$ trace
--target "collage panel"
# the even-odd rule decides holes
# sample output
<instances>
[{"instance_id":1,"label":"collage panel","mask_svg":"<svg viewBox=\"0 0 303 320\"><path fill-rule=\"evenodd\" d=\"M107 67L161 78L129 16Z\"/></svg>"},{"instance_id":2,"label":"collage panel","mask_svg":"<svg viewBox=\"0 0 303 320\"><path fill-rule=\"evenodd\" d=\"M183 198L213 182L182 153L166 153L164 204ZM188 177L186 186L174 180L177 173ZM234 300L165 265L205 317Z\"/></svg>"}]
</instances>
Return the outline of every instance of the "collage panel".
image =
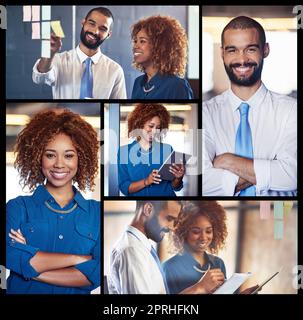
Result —
<instances>
[{"instance_id":1,"label":"collage panel","mask_svg":"<svg viewBox=\"0 0 303 320\"><path fill-rule=\"evenodd\" d=\"M146 197L166 197L187 196L199 196L200 165L201 161L199 154L200 132L198 128L198 103L152 103L117 103L105 104L104 113L104 196Z\"/></svg>"},{"instance_id":2,"label":"collage panel","mask_svg":"<svg viewBox=\"0 0 303 320\"><path fill-rule=\"evenodd\" d=\"M283 213L283 203L279 201L240 201L192 200L188 201L132 200L120 201L104 200L104 280L105 294L250 294L297 294L296 273L298 266L298 237L297 232L298 224L297 201L292 202Z\"/></svg>"},{"instance_id":3,"label":"collage panel","mask_svg":"<svg viewBox=\"0 0 303 320\"><path fill-rule=\"evenodd\" d=\"M6 42L6 99L185 99L198 99L200 95L199 68L199 6L178 5L180 6L162 5L145 6L137 5L115 5L103 7L99 6L58 5L46 6L7 6L8 24Z\"/></svg>"},{"instance_id":4,"label":"collage panel","mask_svg":"<svg viewBox=\"0 0 303 320\"><path fill-rule=\"evenodd\" d=\"M202 6L202 94L203 169L202 196L252 196L297 197L297 44L297 22L292 6L223 6ZM286 47L289 55L287 61L283 59Z\"/></svg>"},{"instance_id":5,"label":"collage panel","mask_svg":"<svg viewBox=\"0 0 303 320\"><path fill-rule=\"evenodd\" d=\"M100 103L36 102L9 102L6 106L6 242L7 294L100 294L101 244L101 226L100 153Z\"/></svg>"}]
</instances>

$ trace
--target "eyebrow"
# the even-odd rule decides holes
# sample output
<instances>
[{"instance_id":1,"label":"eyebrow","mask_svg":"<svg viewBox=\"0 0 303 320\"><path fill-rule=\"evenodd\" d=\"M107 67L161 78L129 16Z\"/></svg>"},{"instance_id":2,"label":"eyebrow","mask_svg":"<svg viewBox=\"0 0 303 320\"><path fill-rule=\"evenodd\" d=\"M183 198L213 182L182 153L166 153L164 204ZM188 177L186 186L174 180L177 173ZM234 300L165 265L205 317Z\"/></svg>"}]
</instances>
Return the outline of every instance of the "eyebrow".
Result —
<instances>
[{"instance_id":1,"label":"eyebrow","mask_svg":"<svg viewBox=\"0 0 303 320\"><path fill-rule=\"evenodd\" d=\"M260 48L259 44L251 44L245 47L248 48L253 47ZM235 46L227 46L223 49L226 50L233 49L237 49L237 47Z\"/></svg>"},{"instance_id":2,"label":"eyebrow","mask_svg":"<svg viewBox=\"0 0 303 320\"><path fill-rule=\"evenodd\" d=\"M52 149L45 149L45 153L46 151L51 152L58 152L56 150ZM64 151L65 152L72 152L76 153L77 152L73 149L69 149Z\"/></svg>"}]
</instances>

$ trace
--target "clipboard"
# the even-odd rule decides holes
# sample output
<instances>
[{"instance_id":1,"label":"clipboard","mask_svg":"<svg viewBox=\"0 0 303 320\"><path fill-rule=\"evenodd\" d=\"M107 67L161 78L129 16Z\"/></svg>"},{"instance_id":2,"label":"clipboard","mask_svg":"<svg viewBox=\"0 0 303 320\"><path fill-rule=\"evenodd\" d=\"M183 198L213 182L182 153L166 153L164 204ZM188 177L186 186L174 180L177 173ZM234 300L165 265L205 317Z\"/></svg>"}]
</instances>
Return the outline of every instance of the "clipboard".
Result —
<instances>
[{"instance_id":1,"label":"clipboard","mask_svg":"<svg viewBox=\"0 0 303 320\"><path fill-rule=\"evenodd\" d=\"M167 157L167 158L161 166L158 171L158 173L160 176L162 180L166 180L171 181L175 179L175 176L169 171L169 167L174 163L177 164L181 164L185 165L189 160L192 156L188 154L180 152L174 151Z\"/></svg>"},{"instance_id":2,"label":"clipboard","mask_svg":"<svg viewBox=\"0 0 303 320\"><path fill-rule=\"evenodd\" d=\"M278 271L275 273L267 279L260 284L251 294L257 294L259 290L260 291L262 288L262 287L275 277L275 276L279 274L279 271Z\"/></svg>"}]
</instances>

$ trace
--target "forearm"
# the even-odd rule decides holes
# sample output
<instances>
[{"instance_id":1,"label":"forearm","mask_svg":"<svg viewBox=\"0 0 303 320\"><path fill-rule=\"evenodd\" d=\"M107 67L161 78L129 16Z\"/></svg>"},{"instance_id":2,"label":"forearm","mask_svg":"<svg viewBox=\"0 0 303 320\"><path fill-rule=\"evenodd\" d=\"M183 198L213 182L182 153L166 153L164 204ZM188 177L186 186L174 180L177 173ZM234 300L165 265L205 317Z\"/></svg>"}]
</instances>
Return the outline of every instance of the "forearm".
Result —
<instances>
[{"instance_id":1,"label":"forearm","mask_svg":"<svg viewBox=\"0 0 303 320\"><path fill-rule=\"evenodd\" d=\"M72 287L78 287L89 286L91 285L90 281L86 278L86 276L77 269L73 267L68 267L70 268L65 268L54 270L48 271L41 273L38 277L33 279L35 280L46 283L59 286Z\"/></svg>"},{"instance_id":2,"label":"forearm","mask_svg":"<svg viewBox=\"0 0 303 320\"><path fill-rule=\"evenodd\" d=\"M130 194L133 193L137 192L145 188L146 187L145 182L146 179L141 179L143 180L140 180L133 182L129 185L128 191Z\"/></svg>"},{"instance_id":3,"label":"forearm","mask_svg":"<svg viewBox=\"0 0 303 320\"><path fill-rule=\"evenodd\" d=\"M38 273L42 273L48 271L70 267L80 263L85 262L91 259L92 257L88 255L81 255L67 254L59 253L45 252L39 251L30 259L30 264Z\"/></svg>"},{"instance_id":4,"label":"forearm","mask_svg":"<svg viewBox=\"0 0 303 320\"><path fill-rule=\"evenodd\" d=\"M51 69L52 59L53 61L53 56L50 58L44 58L42 57L39 62L37 66L37 70L41 73L46 73Z\"/></svg>"}]
</instances>

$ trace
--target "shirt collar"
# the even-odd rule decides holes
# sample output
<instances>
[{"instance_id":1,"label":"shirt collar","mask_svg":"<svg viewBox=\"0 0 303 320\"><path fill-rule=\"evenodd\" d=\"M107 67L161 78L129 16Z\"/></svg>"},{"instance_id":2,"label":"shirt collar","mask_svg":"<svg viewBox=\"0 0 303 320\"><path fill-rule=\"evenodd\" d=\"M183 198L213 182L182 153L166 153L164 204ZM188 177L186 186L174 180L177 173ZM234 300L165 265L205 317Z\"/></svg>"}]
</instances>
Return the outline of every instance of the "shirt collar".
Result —
<instances>
[{"instance_id":1,"label":"shirt collar","mask_svg":"<svg viewBox=\"0 0 303 320\"><path fill-rule=\"evenodd\" d=\"M208 268L208 264L210 264L210 268L215 267L214 258L214 256L210 255L205 252L204 251L205 264L202 266L200 264L185 247L183 254L183 256L186 256L186 258L192 260L193 265L197 265L195 266L199 267L207 266Z\"/></svg>"},{"instance_id":2,"label":"shirt collar","mask_svg":"<svg viewBox=\"0 0 303 320\"><path fill-rule=\"evenodd\" d=\"M39 205L44 202L52 199L52 200L56 201L55 200L45 187L44 185L39 185L36 189L33 194L33 199L36 204ZM73 200L84 210L88 212L89 210L88 201L86 201L80 192L73 186L74 196Z\"/></svg>"},{"instance_id":3,"label":"shirt collar","mask_svg":"<svg viewBox=\"0 0 303 320\"><path fill-rule=\"evenodd\" d=\"M77 55L81 63L82 64L88 57L83 51L81 51L79 44L76 48ZM90 57L91 58L93 63L96 64L97 64L101 56L101 51L99 47L97 51L93 56Z\"/></svg>"},{"instance_id":4,"label":"shirt collar","mask_svg":"<svg viewBox=\"0 0 303 320\"><path fill-rule=\"evenodd\" d=\"M167 75L161 75L160 73L156 73L147 83L147 73L143 78L142 85L145 85L145 87L152 87L154 84L157 88L161 83L163 78L166 77L170 77Z\"/></svg>"},{"instance_id":5,"label":"shirt collar","mask_svg":"<svg viewBox=\"0 0 303 320\"><path fill-rule=\"evenodd\" d=\"M245 102L246 103L252 108L256 107L261 104L268 90L262 82L261 85L255 93L246 101L244 101L237 96L235 94L232 90L231 88L227 91L229 103L233 111L237 111L237 110L241 103Z\"/></svg>"},{"instance_id":6,"label":"shirt collar","mask_svg":"<svg viewBox=\"0 0 303 320\"><path fill-rule=\"evenodd\" d=\"M149 240L141 231L136 228L132 226L128 226L126 230L129 233L136 238L150 251L152 246L150 241Z\"/></svg>"}]
</instances>

